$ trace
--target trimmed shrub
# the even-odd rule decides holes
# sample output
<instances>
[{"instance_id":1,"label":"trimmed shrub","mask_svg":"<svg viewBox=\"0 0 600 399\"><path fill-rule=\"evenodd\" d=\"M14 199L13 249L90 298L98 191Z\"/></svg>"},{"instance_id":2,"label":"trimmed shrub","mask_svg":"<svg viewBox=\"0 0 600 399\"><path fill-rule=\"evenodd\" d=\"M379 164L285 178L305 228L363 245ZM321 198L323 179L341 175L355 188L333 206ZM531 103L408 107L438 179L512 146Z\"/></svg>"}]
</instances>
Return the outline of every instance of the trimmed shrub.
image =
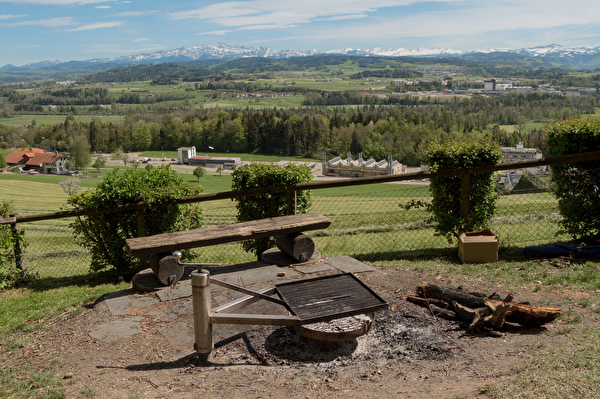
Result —
<instances>
[{"instance_id":1,"label":"trimmed shrub","mask_svg":"<svg viewBox=\"0 0 600 399\"><path fill-rule=\"evenodd\" d=\"M310 168L304 165L287 164L284 168L277 165L253 163L235 170L232 174L232 190L247 190L261 187L274 186L288 187L294 184L312 181L312 174ZM285 192L276 194L266 194L258 196L235 198L238 214L237 218L238 222L242 222L290 214L289 203L289 194ZM246 251L255 253L260 260L261 253L275 245L275 241L273 237L260 239L243 241L243 247ZM297 192L297 213L307 213L312 205L310 191Z\"/></svg>"},{"instance_id":2,"label":"trimmed shrub","mask_svg":"<svg viewBox=\"0 0 600 399\"><path fill-rule=\"evenodd\" d=\"M0 225L0 289L10 287L15 285L19 282L25 280L25 272L17 268L15 250L15 245L19 242L25 247L24 235L23 231L15 232L10 225ZM10 217L12 210L12 205L8 202L0 200L0 218Z\"/></svg>"},{"instance_id":3,"label":"trimmed shrub","mask_svg":"<svg viewBox=\"0 0 600 399\"><path fill-rule=\"evenodd\" d=\"M78 210L92 211L97 209L110 208L124 204L144 201L150 204L162 204L188 196L201 194L202 187L191 184L178 177L175 171L166 166L147 170L128 170L122 173L117 170L110 172L104 180L98 184L95 190L91 190L69 197L68 203ZM138 261L127 254L125 243L126 238L138 237L137 211L120 212L79 217L71 225L78 243L92 252L91 270L97 271L112 267L124 275L133 274L138 267ZM186 230L200 227L202 216L199 206L171 204L145 210L146 228L147 235Z\"/></svg>"},{"instance_id":4,"label":"trimmed shrub","mask_svg":"<svg viewBox=\"0 0 600 399\"><path fill-rule=\"evenodd\" d=\"M438 178L431 178L430 191L432 195L432 203L425 203L421 201L414 201L407 205L407 209L413 207L425 207L432 215L427 221L435 225L436 235L445 237L450 242L462 232L484 229L496 212L497 196L495 191L496 181L494 172L471 174L470 186L468 222L466 224L461 218L461 194L462 176L457 176ZM454 169L496 164L503 158L499 145L495 143L459 142L448 142L444 143L434 142L429 145L426 153L431 173L446 169Z\"/></svg>"},{"instance_id":5,"label":"trimmed shrub","mask_svg":"<svg viewBox=\"0 0 600 399\"><path fill-rule=\"evenodd\" d=\"M555 184L554 192L557 198L559 210L563 218L559 223L563 231L569 234L574 238L589 238L600 234L600 207L597 198L594 193L594 185L600 185L600 160L570 164L552 165L552 180ZM576 118L558 121L547 125L542 130L546 138L546 146L549 156L555 156L580 153L600 150L600 119L588 117L584 119Z\"/></svg>"}]
</instances>

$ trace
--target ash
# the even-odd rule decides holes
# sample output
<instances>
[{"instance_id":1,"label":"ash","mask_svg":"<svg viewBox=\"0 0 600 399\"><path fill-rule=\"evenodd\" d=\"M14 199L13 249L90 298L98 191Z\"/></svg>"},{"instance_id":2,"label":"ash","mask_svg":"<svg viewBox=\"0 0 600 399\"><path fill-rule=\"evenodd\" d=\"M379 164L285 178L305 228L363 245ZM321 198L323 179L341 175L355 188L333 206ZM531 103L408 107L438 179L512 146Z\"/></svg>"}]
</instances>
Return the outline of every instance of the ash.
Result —
<instances>
[{"instance_id":1,"label":"ash","mask_svg":"<svg viewBox=\"0 0 600 399\"><path fill-rule=\"evenodd\" d=\"M228 357L232 363L237 363L241 360L248 364L285 365L296 367L312 366L319 368L326 368L342 366L355 366L381 367L393 361L404 360L442 360L452 356L452 350L457 348L452 341L452 333L460 329L459 323L436 319L428 316L421 311L387 311L377 313L374 325L367 334L352 340L336 342L325 342L306 337L290 327L275 328L271 327L258 328L245 333L237 340L221 347L218 343L214 353L215 357L220 363Z\"/></svg>"}]
</instances>

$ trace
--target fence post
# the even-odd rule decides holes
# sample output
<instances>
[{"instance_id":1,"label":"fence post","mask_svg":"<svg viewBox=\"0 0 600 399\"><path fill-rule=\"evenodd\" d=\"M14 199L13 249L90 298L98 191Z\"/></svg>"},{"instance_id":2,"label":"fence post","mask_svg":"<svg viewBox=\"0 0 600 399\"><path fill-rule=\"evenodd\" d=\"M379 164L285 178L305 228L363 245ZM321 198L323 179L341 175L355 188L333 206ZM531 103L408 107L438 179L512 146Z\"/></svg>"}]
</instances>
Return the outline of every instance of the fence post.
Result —
<instances>
[{"instance_id":1,"label":"fence post","mask_svg":"<svg viewBox=\"0 0 600 399\"><path fill-rule=\"evenodd\" d=\"M146 226L145 209L137 209L137 229L138 237L145 237L147 234ZM147 268L148 262L148 256L146 255L139 256L140 262L140 268L143 269Z\"/></svg>"},{"instance_id":2,"label":"fence post","mask_svg":"<svg viewBox=\"0 0 600 399\"><path fill-rule=\"evenodd\" d=\"M289 197L288 198L288 213L289 215L293 215L297 214L297 193L295 189L292 188L288 190Z\"/></svg>"},{"instance_id":3,"label":"fence post","mask_svg":"<svg viewBox=\"0 0 600 399\"><path fill-rule=\"evenodd\" d=\"M15 239L14 246L15 264L17 269L22 270L26 269L23 258L24 254L24 249L22 241L20 239L20 225L15 222L10 225L11 230L12 234ZM9 216L17 218L18 214L19 213L14 213Z\"/></svg>"},{"instance_id":4,"label":"fence post","mask_svg":"<svg viewBox=\"0 0 600 399\"><path fill-rule=\"evenodd\" d=\"M469 220L469 211L470 205L469 201L470 195L470 190L471 174L463 174L461 180L461 191L460 212L460 216L463 222L464 226L468 226Z\"/></svg>"}]
</instances>

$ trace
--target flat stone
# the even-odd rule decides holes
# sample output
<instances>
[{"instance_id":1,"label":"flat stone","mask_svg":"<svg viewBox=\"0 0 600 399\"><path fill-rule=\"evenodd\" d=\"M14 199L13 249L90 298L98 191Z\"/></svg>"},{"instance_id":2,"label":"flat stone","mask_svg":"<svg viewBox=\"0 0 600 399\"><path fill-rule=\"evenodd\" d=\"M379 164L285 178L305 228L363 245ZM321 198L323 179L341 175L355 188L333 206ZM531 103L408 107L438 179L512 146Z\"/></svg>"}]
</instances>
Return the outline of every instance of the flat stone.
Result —
<instances>
[{"instance_id":1,"label":"flat stone","mask_svg":"<svg viewBox=\"0 0 600 399\"><path fill-rule=\"evenodd\" d=\"M172 287L164 287L160 290L156 292L156 294L162 302L183 298L190 297L192 294L192 289L190 284L180 284L178 283L175 287L171 288Z\"/></svg>"},{"instance_id":2,"label":"flat stone","mask_svg":"<svg viewBox=\"0 0 600 399\"><path fill-rule=\"evenodd\" d=\"M104 295L104 299L107 306L112 316L122 316L130 314L129 302L131 298L132 292L128 290L124 290Z\"/></svg>"},{"instance_id":3,"label":"flat stone","mask_svg":"<svg viewBox=\"0 0 600 399\"><path fill-rule=\"evenodd\" d=\"M309 274L328 271L333 270L335 270L335 268L328 264L324 263L317 263L317 264L302 266L293 266L295 270L303 274Z\"/></svg>"},{"instance_id":4,"label":"flat stone","mask_svg":"<svg viewBox=\"0 0 600 399\"><path fill-rule=\"evenodd\" d=\"M211 277L232 284L243 286L248 286L268 281L281 280L299 275L300 274L290 268L283 269L275 265L258 261L235 265L216 268L210 270ZM211 291L218 291L223 288L211 283ZM277 276L283 271L285 271L285 276Z\"/></svg>"},{"instance_id":5,"label":"flat stone","mask_svg":"<svg viewBox=\"0 0 600 399\"><path fill-rule=\"evenodd\" d=\"M141 317L132 317L130 318L123 318L116 320L94 327L89 333L90 336L103 342L108 343L142 333L140 326Z\"/></svg>"},{"instance_id":6,"label":"flat stone","mask_svg":"<svg viewBox=\"0 0 600 399\"><path fill-rule=\"evenodd\" d=\"M324 259L323 263L328 264L337 269L343 272L353 273L368 272L372 272L376 270L373 268L351 257L347 256L337 256L325 259Z\"/></svg>"},{"instance_id":7,"label":"flat stone","mask_svg":"<svg viewBox=\"0 0 600 399\"><path fill-rule=\"evenodd\" d=\"M271 248L262 253L261 258L262 261L280 266L299 266L313 264L319 261L322 257L320 252L316 250L313 253L310 259L304 262L300 262L294 258L286 254L277 248Z\"/></svg>"},{"instance_id":8,"label":"flat stone","mask_svg":"<svg viewBox=\"0 0 600 399\"><path fill-rule=\"evenodd\" d=\"M145 297L141 298L136 298L132 299L129 303L129 307L135 309L142 309L157 304L157 299L152 297Z\"/></svg>"}]
</instances>

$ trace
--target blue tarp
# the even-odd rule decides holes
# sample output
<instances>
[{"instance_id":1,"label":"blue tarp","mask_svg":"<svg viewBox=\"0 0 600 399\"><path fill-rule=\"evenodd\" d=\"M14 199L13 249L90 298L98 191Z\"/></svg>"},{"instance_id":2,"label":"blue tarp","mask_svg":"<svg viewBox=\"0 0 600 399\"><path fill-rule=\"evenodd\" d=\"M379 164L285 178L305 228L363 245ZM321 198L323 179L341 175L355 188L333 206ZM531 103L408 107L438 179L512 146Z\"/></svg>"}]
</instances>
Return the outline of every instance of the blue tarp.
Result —
<instances>
[{"instance_id":1,"label":"blue tarp","mask_svg":"<svg viewBox=\"0 0 600 399\"><path fill-rule=\"evenodd\" d=\"M525 255L550 258L563 256L577 258L596 257L600 257L600 246L575 245L563 244L556 244L558 245L536 247L530 246L525 247L524 252Z\"/></svg>"}]
</instances>

